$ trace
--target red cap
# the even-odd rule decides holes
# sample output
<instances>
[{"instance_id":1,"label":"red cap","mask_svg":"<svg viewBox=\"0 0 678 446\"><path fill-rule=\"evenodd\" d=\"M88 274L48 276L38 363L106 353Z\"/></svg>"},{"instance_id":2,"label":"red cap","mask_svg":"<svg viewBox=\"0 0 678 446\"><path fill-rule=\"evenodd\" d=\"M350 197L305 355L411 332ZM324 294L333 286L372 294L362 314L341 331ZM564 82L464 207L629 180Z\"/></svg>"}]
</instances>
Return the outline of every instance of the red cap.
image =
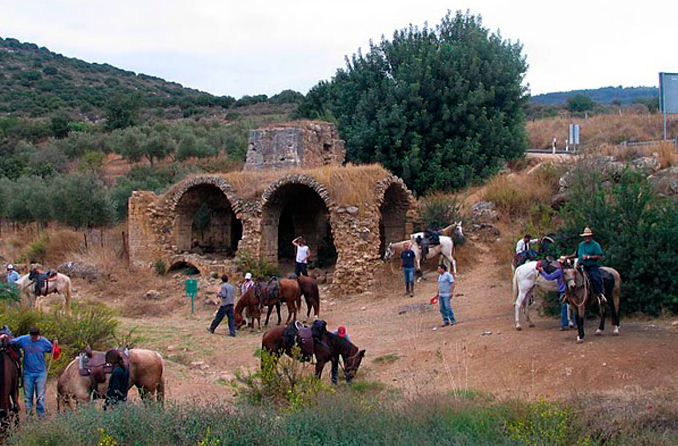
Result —
<instances>
[{"instance_id":1,"label":"red cap","mask_svg":"<svg viewBox=\"0 0 678 446\"><path fill-rule=\"evenodd\" d=\"M338 336L344 338L346 335L346 330L345 326L342 325L338 327Z\"/></svg>"}]
</instances>

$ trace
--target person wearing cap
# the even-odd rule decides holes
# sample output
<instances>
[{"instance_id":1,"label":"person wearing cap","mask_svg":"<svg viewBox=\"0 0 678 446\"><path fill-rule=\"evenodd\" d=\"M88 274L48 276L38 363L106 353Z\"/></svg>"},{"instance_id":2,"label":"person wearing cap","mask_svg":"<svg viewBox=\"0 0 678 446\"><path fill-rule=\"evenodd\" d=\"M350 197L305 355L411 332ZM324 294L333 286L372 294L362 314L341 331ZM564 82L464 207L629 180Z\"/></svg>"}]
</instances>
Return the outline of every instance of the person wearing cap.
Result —
<instances>
[{"instance_id":1,"label":"person wearing cap","mask_svg":"<svg viewBox=\"0 0 678 446\"><path fill-rule=\"evenodd\" d=\"M586 226L583 233L579 235L585 239L578 246L576 253L568 256L564 256L565 259L578 259L578 264L582 265L589 278L594 291L600 298L603 303L607 301L604 295L603 283L599 268L599 261L603 259L604 253L601 247L597 242L593 240L593 233L590 227Z\"/></svg>"},{"instance_id":2,"label":"person wearing cap","mask_svg":"<svg viewBox=\"0 0 678 446\"><path fill-rule=\"evenodd\" d=\"M106 354L106 363L107 363L113 366L106 395L106 400L104 404L104 411L108 407L126 401L129 385L129 371L125 367L120 353L115 349L110 349Z\"/></svg>"},{"instance_id":3,"label":"person wearing cap","mask_svg":"<svg viewBox=\"0 0 678 446\"><path fill-rule=\"evenodd\" d=\"M60 355L61 349L56 338L53 342L40 335L40 331L36 326L29 330L29 335L20 336L12 340L12 344L16 345L24 351L24 372L23 376L26 413L32 416L33 398L35 395L36 409L36 413L41 418L45 416L45 394L46 388L47 370L45 358L45 353L52 353L53 359L58 359Z\"/></svg>"},{"instance_id":4,"label":"person wearing cap","mask_svg":"<svg viewBox=\"0 0 678 446\"><path fill-rule=\"evenodd\" d=\"M245 275L245 279L242 285L241 286L241 295L244 295L253 285L254 287L254 282L252 279L252 275L249 271Z\"/></svg>"},{"instance_id":5,"label":"person wearing cap","mask_svg":"<svg viewBox=\"0 0 678 446\"><path fill-rule=\"evenodd\" d=\"M298 276L303 275L308 277L308 273L307 269L308 265L308 261L310 254L310 249L306 244L304 238L300 236L294 239L291 243L296 247L295 268L295 274Z\"/></svg>"},{"instance_id":6,"label":"person wearing cap","mask_svg":"<svg viewBox=\"0 0 678 446\"><path fill-rule=\"evenodd\" d=\"M346 326L340 325L337 329L331 332L333 334L351 343L351 339L349 335L348 335L346 331ZM338 361L334 362L333 360L331 370L331 382L336 385L338 381ZM350 377L346 376L347 383L350 383Z\"/></svg>"},{"instance_id":7,"label":"person wearing cap","mask_svg":"<svg viewBox=\"0 0 678 446\"><path fill-rule=\"evenodd\" d=\"M541 265L539 261L536 268L545 279L551 281L556 280L561 304L561 323L560 330L562 331L567 330L573 326L568 317L568 311L570 307L566 302L565 297L567 286L562 268L556 268L553 273L547 273Z\"/></svg>"},{"instance_id":8,"label":"person wearing cap","mask_svg":"<svg viewBox=\"0 0 678 446\"><path fill-rule=\"evenodd\" d=\"M226 315L228 319L229 333L231 337L235 337L236 333L234 317L235 317L234 311L235 297L236 291L235 287L228 282L228 275L221 275L222 284L220 290L216 295L222 299L221 304L214 319L211 324L206 330L213 334L215 330Z\"/></svg>"},{"instance_id":9,"label":"person wearing cap","mask_svg":"<svg viewBox=\"0 0 678 446\"><path fill-rule=\"evenodd\" d=\"M14 283L20 279L20 276L12 264L8 264L7 267L7 277L6 275L8 285L14 285Z\"/></svg>"}]
</instances>

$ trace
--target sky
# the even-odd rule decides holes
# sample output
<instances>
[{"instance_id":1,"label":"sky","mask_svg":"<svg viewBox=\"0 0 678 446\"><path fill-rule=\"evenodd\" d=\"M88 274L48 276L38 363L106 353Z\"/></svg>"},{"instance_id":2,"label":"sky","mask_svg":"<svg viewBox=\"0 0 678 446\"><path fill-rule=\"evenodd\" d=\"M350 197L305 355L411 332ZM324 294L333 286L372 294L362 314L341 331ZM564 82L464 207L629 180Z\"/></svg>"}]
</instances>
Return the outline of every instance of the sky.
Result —
<instances>
[{"instance_id":1,"label":"sky","mask_svg":"<svg viewBox=\"0 0 678 446\"><path fill-rule=\"evenodd\" d=\"M9 37L47 47L52 51L91 62L108 63L119 68L156 76L217 95L242 96L260 94L272 95L289 88L305 93L320 80L329 80L338 69L345 66L344 58L362 49L366 53L370 39L376 41L410 25L437 24L447 11L467 10L482 17L484 27L522 45L529 67L524 81L532 94L614 86L658 86L658 72L678 72L678 60L676 56L678 1L646 0L641 2L598 0L559 2L544 0L483 0L452 2L433 0L354 1L292 0L287 2L267 0L195 0L191 1L119 0L106 2L94 0L0 0L0 37Z\"/></svg>"}]
</instances>

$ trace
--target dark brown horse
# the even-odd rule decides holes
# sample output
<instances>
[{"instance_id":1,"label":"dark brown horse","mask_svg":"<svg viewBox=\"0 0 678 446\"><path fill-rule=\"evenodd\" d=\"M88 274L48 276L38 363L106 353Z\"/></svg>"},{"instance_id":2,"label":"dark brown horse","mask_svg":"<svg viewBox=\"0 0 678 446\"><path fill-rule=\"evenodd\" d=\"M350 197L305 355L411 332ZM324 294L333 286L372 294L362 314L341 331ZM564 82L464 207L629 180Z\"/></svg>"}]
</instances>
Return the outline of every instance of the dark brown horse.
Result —
<instances>
[{"instance_id":1,"label":"dark brown horse","mask_svg":"<svg viewBox=\"0 0 678 446\"><path fill-rule=\"evenodd\" d=\"M246 316L250 317L252 330L254 330L254 320L256 320L258 324L258 329L261 330L261 324L260 320L261 318L260 303L255 293L254 287L252 285L240 298L237 302L234 309L235 315L235 327L238 329L245 325L246 321L242 314L244 310Z\"/></svg>"},{"instance_id":2,"label":"dark brown horse","mask_svg":"<svg viewBox=\"0 0 678 446\"><path fill-rule=\"evenodd\" d=\"M313 309L315 318L319 317L320 306L319 291L317 282L314 278L305 276L299 276L297 279L300 287L301 293L304 297L307 305L307 319L310 315L311 309Z\"/></svg>"},{"instance_id":3,"label":"dark brown horse","mask_svg":"<svg viewBox=\"0 0 678 446\"><path fill-rule=\"evenodd\" d=\"M19 402L19 365L17 360L18 354L10 350L13 348L10 344L11 338L6 334L0 334L0 432L3 436L11 423L18 423L18 413L20 409Z\"/></svg>"},{"instance_id":4,"label":"dark brown horse","mask_svg":"<svg viewBox=\"0 0 678 446\"><path fill-rule=\"evenodd\" d=\"M286 325L292 320L296 320L298 302L300 303L301 290L297 280L289 279L279 279L271 278L265 286L260 281L256 281L253 287L254 292L260 303L260 307L267 306L268 310L265 325L268 325L269 319L273 308L275 305L278 316L278 324L281 324L280 303L285 302L288 309L288 317L286 321Z\"/></svg>"},{"instance_id":5,"label":"dark brown horse","mask_svg":"<svg viewBox=\"0 0 678 446\"><path fill-rule=\"evenodd\" d=\"M325 320L316 320L312 326L313 338L313 349L316 360L315 373L319 380L326 362L332 362L332 382L336 384L337 380L336 376L339 364L339 357L343 359L345 376L348 383L355 377L366 351L358 348L347 340L327 331ZM278 356L284 353L291 357L294 344L286 340L285 331L288 327L280 326L266 331L262 338L262 349Z\"/></svg>"},{"instance_id":6,"label":"dark brown horse","mask_svg":"<svg viewBox=\"0 0 678 446\"><path fill-rule=\"evenodd\" d=\"M586 307L595 297L588 278L583 271L578 268L567 267L563 269L567 285L566 297L570 304L577 308L576 316L578 331L577 342L581 344L584 340L584 324ZM621 287L621 281L619 273L615 269L608 267L600 267L600 271L603 281L604 294L608 299L612 298L612 305L610 306L612 321L614 328L613 335L618 335L620 323L619 318L620 313ZM605 326L605 322L607 311L607 302L600 302L601 317L599 327L596 331L595 335L602 335Z\"/></svg>"}]
</instances>

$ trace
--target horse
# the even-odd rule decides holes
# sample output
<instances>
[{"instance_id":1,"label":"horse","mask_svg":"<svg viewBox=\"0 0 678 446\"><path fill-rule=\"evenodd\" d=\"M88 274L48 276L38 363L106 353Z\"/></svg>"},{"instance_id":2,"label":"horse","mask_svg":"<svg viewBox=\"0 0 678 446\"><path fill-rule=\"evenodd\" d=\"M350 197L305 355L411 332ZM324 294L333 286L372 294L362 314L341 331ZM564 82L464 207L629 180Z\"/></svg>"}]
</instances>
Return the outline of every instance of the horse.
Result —
<instances>
[{"instance_id":1,"label":"horse","mask_svg":"<svg viewBox=\"0 0 678 446\"><path fill-rule=\"evenodd\" d=\"M268 306L268 310L265 325L268 325L273 306L276 307L279 325L281 322L280 305L283 300L286 304L288 309L288 317L285 324L287 325L291 320L296 320L297 307L300 307L301 299L301 290L298 281L293 279L280 279L276 281L272 277L264 288L258 279L253 286L254 292L260 303L260 308L264 306Z\"/></svg>"},{"instance_id":2,"label":"horse","mask_svg":"<svg viewBox=\"0 0 678 446\"><path fill-rule=\"evenodd\" d=\"M439 236L440 245L430 246L425 260L431 259L441 255L446 266L452 265L453 273L457 274L456 265L456 261L453 256L454 244L452 238L448 236ZM394 242L389 243L384 254L384 260L388 261L397 256L405 249L405 243L410 244L410 248L415 254L415 259L417 274L421 276L421 269L422 249L415 241L411 240L404 240L406 241Z\"/></svg>"},{"instance_id":3,"label":"horse","mask_svg":"<svg viewBox=\"0 0 678 446\"><path fill-rule=\"evenodd\" d=\"M67 311L70 307L70 304L72 292L71 279L64 274L58 273L52 278L44 279L44 283L37 297L35 293L35 287L39 272L37 270L31 269L29 273L23 276L15 282L18 289L28 297L30 305L40 308L42 297L52 293L57 293L61 298Z\"/></svg>"},{"instance_id":4,"label":"horse","mask_svg":"<svg viewBox=\"0 0 678 446\"><path fill-rule=\"evenodd\" d=\"M462 226L462 221L457 221L452 224L447 226L439 231L440 235L447 236L453 238L455 237L462 238L464 237ZM419 236L423 238L425 234L424 232L418 232L410 235L411 240L415 240Z\"/></svg>"},{"instance_id":5,"label":"horse","mask_svg":"<svg viewBox=\"0 0 678 446\"><path fill-rule=\"evenodd\" d=\"M557 291L557 281L547 281L537 270L537 261L530 261L516 268L513 275L512 290L512 296L515 302L515 326L518 331L522 330L520 323L520 310L523 309L529 327L535 326L531 320L529 314L529 299L532 295L533 291L537 287L546 292Z\"/></svg>"},{"instance_id":6,"label":"horse","mask_svg":"<svg viewBox=\"0 0 678 446\"><path fill-rule=\"evenodd\" d=\"M235 327L238 329L245 325L246 321L242 314L244 309L247 316L251 317L252 330L254 330L254 320L256 320L258 324L258 329L261 330L261 325L260 318L261 320L260 302L255 293L254 287L252 286L243 294L237 302L234 309L235 317Z\"/></svg>"},{"instance_id":7,"label":"horse","mask_svg":"<svg viewBox=\"0 0 678 446\"><path fill-rule=\"evenodd\" d=\"M342 358L344 365L343 369L348 383L354 378L365 354L366 350L360 350L353 344L345 339L327 331L325 320L316 320L312 326L313 338L313 352L316 359L315 372L316 377L320 380L325 364L332 361L332 369L337 371L340 357ZM277 357L284 353L293 358L292 352L293 345L285 342L284 332L289 327L279 326L266 331L262 338L262 349Z\"/></svg>"},{"instance_id":8,"label":"horse","mask_svg":"<svg viewBox=\"0 0 678 446\"><path fill-rule=\"evenodd\" d=\"M314 312L314 318L319 318L320 304L319 291L317 282L314 278L305 276L300 276L296 278L300 287L301 293L304 297L307 305L307 318L310 317L311 308Z\"/></svg>"},{"instance_id":9,"label":"horse","mask_svg":"<svg viewBox=\"0 0 678 446\"><path fill-rule=\"evenodd\" d=\"M567 286L566 297L570 304L577 308L576 317L578 329L577 343L582 343L584 340L584 325L586 306L589 300L591 285L587 276L576 267L565 267L564 272ZM608 267L600 267L601 275L603 279L603 290L606 297L612 299L612 304L610 308L612 312L612 321L614 325L613 335L619 335L620 320L621 280L619 273L614 268ZM605 322L607 311L607 302L599 301L601 315L599 327L594 334L601 336L605 327Z\"/></svg>"},{"instance_id":10,"label":"horse","mask_svg":"<svg viewBox=\"0 0 678 446\"><path fill-rule=\"evenodd\" d=\"M142 399L148 400L155 395L157 402L161 404L164 402L164 363L161 355L155 351L144 349L130 349L129 354L129 388L136 387ZM106 378L105 382L92 386L92 376L81 376L79 372L79 358L75 358L67 366L57 379L57 410L59 411L62 405L74 410L74 405L80 402L85 403L96 398L104 398L108 387L109 374ZM105 352L92 352L96 354L105 354Z\"/></svg>"},{"instance_id":11,"label":"horse","mask_svg":"<svg viewBox=\"0 0 678 446\"><path fill-rule=\"evenodd\" d=\"M19 420L18 413L20 409L19 400L19 372L18 354L10 350L13 348L10 343L11 339L9 335L4 333L0 335L0 432L3 436L12 423L17 424Z\"/></svg>"}]
</instances>

